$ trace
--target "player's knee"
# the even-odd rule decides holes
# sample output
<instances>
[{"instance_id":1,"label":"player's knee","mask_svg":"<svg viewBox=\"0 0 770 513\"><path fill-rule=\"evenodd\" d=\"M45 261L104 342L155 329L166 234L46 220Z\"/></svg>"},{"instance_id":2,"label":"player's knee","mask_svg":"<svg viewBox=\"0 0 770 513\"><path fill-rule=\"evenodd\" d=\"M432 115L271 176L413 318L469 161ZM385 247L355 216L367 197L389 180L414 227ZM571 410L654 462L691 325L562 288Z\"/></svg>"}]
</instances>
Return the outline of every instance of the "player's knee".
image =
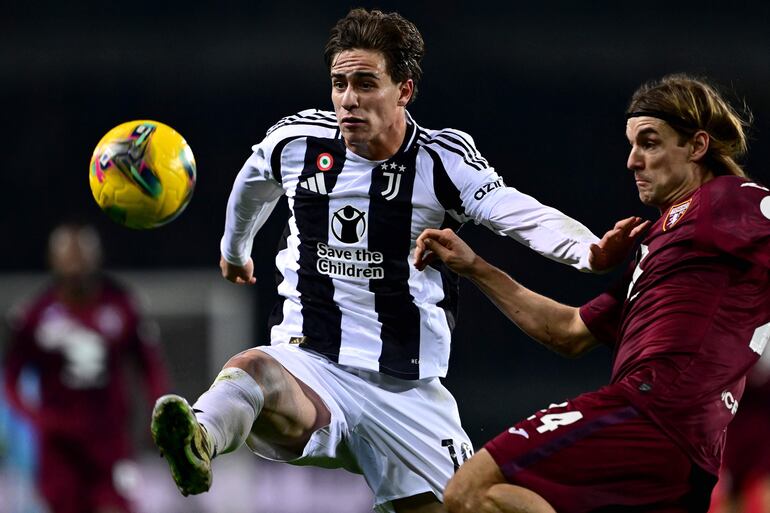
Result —
<instances>
[{"instance_id":1,"label":"player's knee","mask_svg":"<svg viewBox=\"0 0 770 513\"><path fill-rule=\"evenodd\" d=\"M465 504L464 498L459 494L452 492L445 491L444 500L444 504L446 509L448 513L462 513L468 511L469 505Z\"/></svg>"},{"instance_id":2,"label":"player's knee","mask_svg":"<svg viewBox=\"0 0 770 513\"><path fill-rule=\"evenodd\" d=\"M538 513L556 513L555 511L545 499L533 491L522 487L508 484L497 484L488 488L485 492L483 500L483 507L478 511L485 512Z\"/></svg>"},{"instance_id":3,"label":"player's knee","mask_svg":"<svg viewBox=\"0 0 770 513\"><path fill-rule=\"evenodd\" d=\"M263 388L263 392L266 393L273 388L273 384L282 377L282 369L280 364L274 359L260 350L252 349L242 352L230 358L224 367L236 367L243 370L253 377L256 382Z\"/></svg>"},{"instance_id":4,"label":"player's knee","mask_svg":"<svg viewBox=\"0 0 770 513\"><path fill-rule=\"evenodd\" d=\"M479 513L479 506L480 491L468 487L462 478L458 479L458 476L454 476L449 482L444 492L444 505L449 513Z\"/></svg>"},{"instance_id":5,"label":"player's knee","mask_svg":"<svg viewBox=\"0 0 770 513\"><path fill-rule=\"evenodd\" d=\"M450 513L500 513L504 512L519 513L556 513L553 509L542 497L531 491L521 487L498 483L466 482L456 475L449 483L446 488L444 497L446 510Z\"/></svg>"}]
</instances>

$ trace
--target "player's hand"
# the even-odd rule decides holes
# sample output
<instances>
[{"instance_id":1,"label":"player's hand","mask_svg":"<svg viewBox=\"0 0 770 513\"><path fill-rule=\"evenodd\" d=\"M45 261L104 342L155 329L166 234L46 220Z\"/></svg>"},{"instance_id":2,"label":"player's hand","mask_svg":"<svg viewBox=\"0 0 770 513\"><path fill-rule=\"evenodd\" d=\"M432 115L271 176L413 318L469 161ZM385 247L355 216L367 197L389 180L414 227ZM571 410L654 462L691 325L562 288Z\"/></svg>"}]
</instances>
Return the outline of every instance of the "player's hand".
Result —
<instances>
[{"instance_id":1,"label":"player's hand","mask_svg":"<svg viewBox=\"0 0 770 513\"><path fill-rule=\"evenodd\" d=\"M416 241L415 266L418 270L423 270L432 261L438 258L442 261L453 271L460 275L465 276L471 274L478 259L474 251L451 229L425 229Z\"/></svg>"},{"instance_id":2,"label":"player's hand","mask_svg":"<svg viewBox=\"0 0 770 513\"><path fill-rule=\"evenodd\" d=\"M607 272L622 262L630 252L637 237L650 226L650 221L644 220L639 217L630 217L618 221L613 228L606 232L598 244L590 245L589 264L593 272L602 273Z\"/></svg>"},{"instance_id":3,"label":"player's hand","mask_svg":"<svg viewBox=\"0 0 770 513\"><path fill-rule=\"evenodd\" d=\"M427 248L424 241L425 241L426 233L430 230L425 230L418 238L416 241L416 246L414 256L414 267L420 271L423 271L427 266L434 262L437 258L436 254Z\"/></svg>"},{"instance_id":4,"label":"player's hand","mask_svg":"<svg viewBox=\"0 0 770 513\"><path fill-rule=\"evenodd\" d=\"M221 256L220 263L220 267L222 272L222 276L229 281L238 284L245 284L252 285L256 282L256 278L253 275L254 266L253 261L250 257L244 266L239 266L228 262Z\"/></svg>"}]
</instances>

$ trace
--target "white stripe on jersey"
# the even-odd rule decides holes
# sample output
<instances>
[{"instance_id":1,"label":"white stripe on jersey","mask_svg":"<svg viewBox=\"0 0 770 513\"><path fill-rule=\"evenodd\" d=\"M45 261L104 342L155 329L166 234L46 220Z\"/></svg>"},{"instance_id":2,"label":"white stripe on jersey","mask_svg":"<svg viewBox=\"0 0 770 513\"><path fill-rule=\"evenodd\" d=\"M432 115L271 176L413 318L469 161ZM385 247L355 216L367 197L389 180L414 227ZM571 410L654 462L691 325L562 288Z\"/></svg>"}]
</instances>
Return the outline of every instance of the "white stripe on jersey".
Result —
<instances>
[{"instance_id":1,"label":"white stripe on jersey","mask_svg":"<svg viewBox=\"0 0 770 513\"><path fill-rule=\"evenodd\" d=\"M334 286L334 299L341 309L341 339L338 363L372 370L379 370L378 359L382 350L381 332L382 324L377 317L375 306L375 295L368 288L368 279L336 277L332 279ZM349 219L361 219L363 223L368 223L369 200L366 194L371 184L371 169L378 163L367 161L351 153L348 158L329 199L329 218L331 223L335 225L335 216L344 216L344 209L350 205L363 214L353 214ZM365 227L359 241L343 246L353 251L360 250L366 251L369 246L368 228ZM352 258L346 262L355 265L370 265L369 258L363 259ZM334 225L330 228L329 240L330 246L335 239ZM347 191L356 191L352 197ZM362 222L358 222L355 227L360 227ZM363 264L355 263L364 260Z\"/></svg>"},{"instance_id":2,"label":"white stripe on jersey","mask_svg":"<svg viewBox=\"0 0 770 513\"><path fill-rule=\"evenodd\" d=\"M297 290L297 281L299 265L297 256L299 252L298 248L299 242L297 226L294 218L290 217L288 221L289 233L286 240L287 247L277 253L275 262L284 279L278 284L277 292L284 300L282 307L282 322L271 329L271 340L289 341L292 336L297 336L302 330L301 316L295 314L299 301L299 294ZM293 200L289 198L290 210Z\"/></svg>"}]
</instances>

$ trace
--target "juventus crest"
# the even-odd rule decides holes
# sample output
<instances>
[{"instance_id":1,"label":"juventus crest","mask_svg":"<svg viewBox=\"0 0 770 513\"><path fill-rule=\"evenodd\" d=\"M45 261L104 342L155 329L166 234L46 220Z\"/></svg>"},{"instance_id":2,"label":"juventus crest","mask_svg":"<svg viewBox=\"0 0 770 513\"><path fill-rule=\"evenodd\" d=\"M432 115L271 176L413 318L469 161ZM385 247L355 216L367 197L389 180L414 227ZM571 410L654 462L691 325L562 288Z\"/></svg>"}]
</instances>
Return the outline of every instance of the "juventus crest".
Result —
<instances>
[{"instance_id":1,"label":"juventus crest","mask_svg":"<svg viewBox=\"0 0 770 513\"><path fill-rule=\"evenodd\" d=\"M386 189L380 193L387 200L391 200L397 196L400 189L401 180L402 176L406 170L406 166L393 162L389 163L384 163L380 166L383 170L383 175L389 180Z\"/></svg>"}]
</instances>

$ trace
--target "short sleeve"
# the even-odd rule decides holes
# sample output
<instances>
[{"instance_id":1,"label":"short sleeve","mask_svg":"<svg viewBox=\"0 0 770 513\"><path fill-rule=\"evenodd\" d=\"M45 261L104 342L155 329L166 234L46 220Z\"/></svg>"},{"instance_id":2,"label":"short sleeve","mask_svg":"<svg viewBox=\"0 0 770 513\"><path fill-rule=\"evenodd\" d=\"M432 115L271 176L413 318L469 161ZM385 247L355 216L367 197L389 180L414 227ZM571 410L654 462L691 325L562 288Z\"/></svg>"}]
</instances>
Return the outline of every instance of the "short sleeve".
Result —
<instances>
[{"instance_id":1,"label":"short sleeve","mask_svg":"<svg viewBox=\"0 0 770 513\"><path fill-rule=\"evenodd\" d=\"M593 336L602 343L613 347L617 342L625 299L625 292L628 288L633 266L629 265L629 270L606 291L580 307L579 312L581 318Z\"/></svg>"}]
</instances>

